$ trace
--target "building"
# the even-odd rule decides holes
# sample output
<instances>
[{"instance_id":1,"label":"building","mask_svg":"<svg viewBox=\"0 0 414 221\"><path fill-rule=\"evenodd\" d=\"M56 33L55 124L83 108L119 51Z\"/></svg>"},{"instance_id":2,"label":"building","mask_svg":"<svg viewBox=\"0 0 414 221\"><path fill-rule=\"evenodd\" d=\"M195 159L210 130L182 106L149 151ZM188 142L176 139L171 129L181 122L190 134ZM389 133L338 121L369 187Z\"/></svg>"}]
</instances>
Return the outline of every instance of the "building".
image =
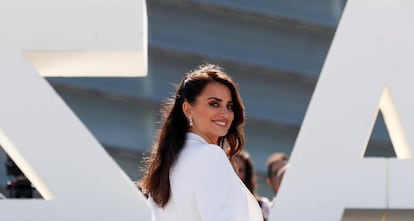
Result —
<instances>
[{"instance_id":1,"label":"building","mask_svg":"<svg viewBox=\"0 0 414 221\"><path fill-rule=\"evenodd\" d=\"M247 120L246 127L246 149L251 155L259 175L259 193L271 197L271 190L264 184L265 166L266 159L272 152L281 151L290 154L320 72L346 0L320 0L316 1L298 0L237 1L231 0L222 1L212 0L152 0L147 2L148 8L149 36L149 72L146 78L48 78L49 82L120 166L125 170L132 180L138 180L142 175L139 167L143 156L150 149L159 119L158 113L160 102L168 98L174 89L173 83L178 82L185 72L204 62L216 63L224 67L237 81L246 107ZM379 118L365 156L394 156L382 119ZM5 184L8 178L4 170L0 170L0 180ZM0 153L0 162L5 162L5 155Z\"/></svg>"}]
</instances>

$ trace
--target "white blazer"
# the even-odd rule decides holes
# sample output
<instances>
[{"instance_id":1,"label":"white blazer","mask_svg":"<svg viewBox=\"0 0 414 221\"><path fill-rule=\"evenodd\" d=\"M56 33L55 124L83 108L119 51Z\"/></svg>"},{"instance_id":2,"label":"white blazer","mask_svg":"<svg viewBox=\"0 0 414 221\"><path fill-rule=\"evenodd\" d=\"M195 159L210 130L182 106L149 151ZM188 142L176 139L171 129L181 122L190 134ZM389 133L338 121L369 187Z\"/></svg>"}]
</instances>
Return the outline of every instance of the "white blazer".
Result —
<instances>
[{"instance_id":1,"label":"white blazer","mask_svg":"<svg viewBox=\"0 0 414 221\"><path fill-rule=\"evenodd\" d=\"M201 137L193 133L187 133L186 142L174 165L171 169L170 175L171 193L169 201L164 208L159 208L149 196L148 201L152 211L152 221L263 221L263 216L260 208L256 200L235 173L224 151L217 145L209 144Z\"/></svg>"}]
</instances>

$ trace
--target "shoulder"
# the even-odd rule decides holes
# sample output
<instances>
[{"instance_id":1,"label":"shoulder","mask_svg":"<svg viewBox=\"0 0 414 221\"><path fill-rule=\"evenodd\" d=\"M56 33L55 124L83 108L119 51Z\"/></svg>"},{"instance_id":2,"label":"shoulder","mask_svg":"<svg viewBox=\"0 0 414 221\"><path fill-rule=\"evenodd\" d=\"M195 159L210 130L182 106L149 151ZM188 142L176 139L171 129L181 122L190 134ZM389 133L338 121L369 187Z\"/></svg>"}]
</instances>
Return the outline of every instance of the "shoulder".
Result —
<instances>
[{"instance_id":1,"label":"shoulder","mask_svg":"<svg viewBox=\"0 0 414 221\"><path fill-rule=\"evenodd\" d=\"M196 167L198 172L197 176L199 180L205 180L206 183L214 181L218 182L222 186L229 186L233 185L236 177L234 170L231 164L224 151L219 147L215 145L209 145L198 154L197 159L197 165Z\"/></svg>"},{"instance_id":2,"label":"shoulder","mask_svg":"<svg viewBox=\"0 0 414 221\"><path fill-rule=\"evenodd\" d=\"M204 144L202 148L201 149L202 152L206 154L217 155L222 156L226 156L226 155L221 147L217 145L213 144Z\"/></svg>"},{"instance_id":3,"label":"shoulder","mask_svg":"<svg viewBox=\"0 0 414 221\"><path fill-rule=\"evenodd\" d=\"M221 147L217 145L205 143L198 141L187 139L183 149L183 152L191 152L194 158L194 156L204 155L204 156L208 155L209 156L222 156L226 157L226 155Z\"/></svg>"},{"instance_id":4,"label":"shoulder","mask_svg":"<svg viewBox=\"0 0 414 221\"><path fill-rule=\"evenodd\" d=\"M187 169L199 169L204 168L206 169L211 168L212 165L215 164L220 167L225 166L229 161L224 151L218 146L213 144L193 143L187 143L184 148L180 154L177 163L180 164L187 165L186 167L190 166L192 167Z\"/></svg>"},{"instance_id":5,"label":"shoulder","mask_svg":"<svg viewBox=\"0 0 414 221\"><path fill-rule=\"evenodd\" d=\"M218 146L213 144L205 144L201 146L200 146L195 157L198 160L204 161L205 160L214 160L227 162L229 160L228 159L225 153L222 148Z\"/></svg>"},{"instance_id":6,"label":"shoulder","mask_svg":"<svg viewBox=\"0 0 414 221\"><path fill-rule=\"evenodd\" d=\"M188 160L189 157L193 163L193 168L200 172L202 171L212 173L224 173L230 168L232 168L230 162L225 153L219 146L212 144L197 144L197 146L189 147L194 150L189 150L186 155Z\"/></svg>"},{"instance_id":7,"label":"shoulder","mask_svg":"<svg viewBox=\"0 0 414 221\"><path fill-rule=\"evenodd\" d=\"M202 138L198 135L194 133L187 133L186 137L186 141L184 147L184 151L189 152L191 152L193 157L210 157L227 158L227 157L222 148L219 146L215 144L210 144L208 143Z\"/></svg>"}]
</instances>

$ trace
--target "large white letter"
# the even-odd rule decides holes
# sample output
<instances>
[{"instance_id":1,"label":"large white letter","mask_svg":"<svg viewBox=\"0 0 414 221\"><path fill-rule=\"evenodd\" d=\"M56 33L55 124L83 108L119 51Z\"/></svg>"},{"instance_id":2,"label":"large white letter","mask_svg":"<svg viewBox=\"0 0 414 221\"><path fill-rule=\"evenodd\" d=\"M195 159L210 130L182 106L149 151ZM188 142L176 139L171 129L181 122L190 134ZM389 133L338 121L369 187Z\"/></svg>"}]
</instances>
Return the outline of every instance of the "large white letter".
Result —
<instances>
[{"instance_id":1,"label":"large white letter","mask_svg":"<svg viewBox=\"0 0 414 221\"><path fill-rule=\"evenodd\" d=\"M414 209L414 179L411 175L414 168L414 163L411 158L414 135L414 102L412 98L414 77L413 55L414 47L414 1L408 0L348 0L347 4L321 74L293 151L289 169L286 173L281 191L277 196L270 220L325 220L329 221L340 220L346 208L365 209ZM397 155L397 159L378 158L362 158L375 122L378 110L382 111L394 147Z\"/></svg>"},{"instance_id":2,"label":"large white letter","mask_svg":"<svg viewBox=\"0 0 414 221\"><path fill-rule=\"evenodd\" d=\"M0 200L0 220L109 220L149 220L150 214L143 197L125 174L50 86L36 71L45 76L145 76L147 68L147 29L145 0L39 0L29 1L1 0L0 5L0 25L1 29L0 42L0 143L38 190L45 200Z\"/></svg>"}]
</instances>

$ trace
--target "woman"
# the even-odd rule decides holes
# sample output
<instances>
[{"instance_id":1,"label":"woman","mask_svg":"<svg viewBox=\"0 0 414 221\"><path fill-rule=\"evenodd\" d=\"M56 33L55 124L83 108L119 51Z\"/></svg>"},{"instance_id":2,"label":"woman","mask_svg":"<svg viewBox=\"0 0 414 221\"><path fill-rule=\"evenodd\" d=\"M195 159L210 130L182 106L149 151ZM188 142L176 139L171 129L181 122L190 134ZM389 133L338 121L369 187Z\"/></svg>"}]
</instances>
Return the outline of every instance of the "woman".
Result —
<instances>
[{"instance_id":1,"label":"woman","mask_svg":"<svg viewBox=\"0 0 414 221\"><path fill-rule=\"evenodd\" d=\"M175 95L170 101L164 112L163 124L158 135L157 141L149 158L147 172L142 181L143 192L149 195L149 203L153 213L153 221L251 221L262 220L261 212L257 202L252 195L236 176L228 158L242 150L244 142L244 107L237 88L232 79L217 66L211 65L204 65L186 75L179 85ZM224 153L224 146L228 147Z\"/></svg>"},{"instance_id":2,"label":"woman","mask_svg":"<svg viewBox=\"0 0 414 221\"><path fill-rule=\"evenodd\" d=\"M236 173L247 188L255 197L258 202L263 214L264 220L267 220L270 212L271 204L268 198L259 195L255 193L256 185L256 177L254 169L253 163L248 152L242 151L234 155L231 159L231 163Z\"/></svg>"}]
</instances>

